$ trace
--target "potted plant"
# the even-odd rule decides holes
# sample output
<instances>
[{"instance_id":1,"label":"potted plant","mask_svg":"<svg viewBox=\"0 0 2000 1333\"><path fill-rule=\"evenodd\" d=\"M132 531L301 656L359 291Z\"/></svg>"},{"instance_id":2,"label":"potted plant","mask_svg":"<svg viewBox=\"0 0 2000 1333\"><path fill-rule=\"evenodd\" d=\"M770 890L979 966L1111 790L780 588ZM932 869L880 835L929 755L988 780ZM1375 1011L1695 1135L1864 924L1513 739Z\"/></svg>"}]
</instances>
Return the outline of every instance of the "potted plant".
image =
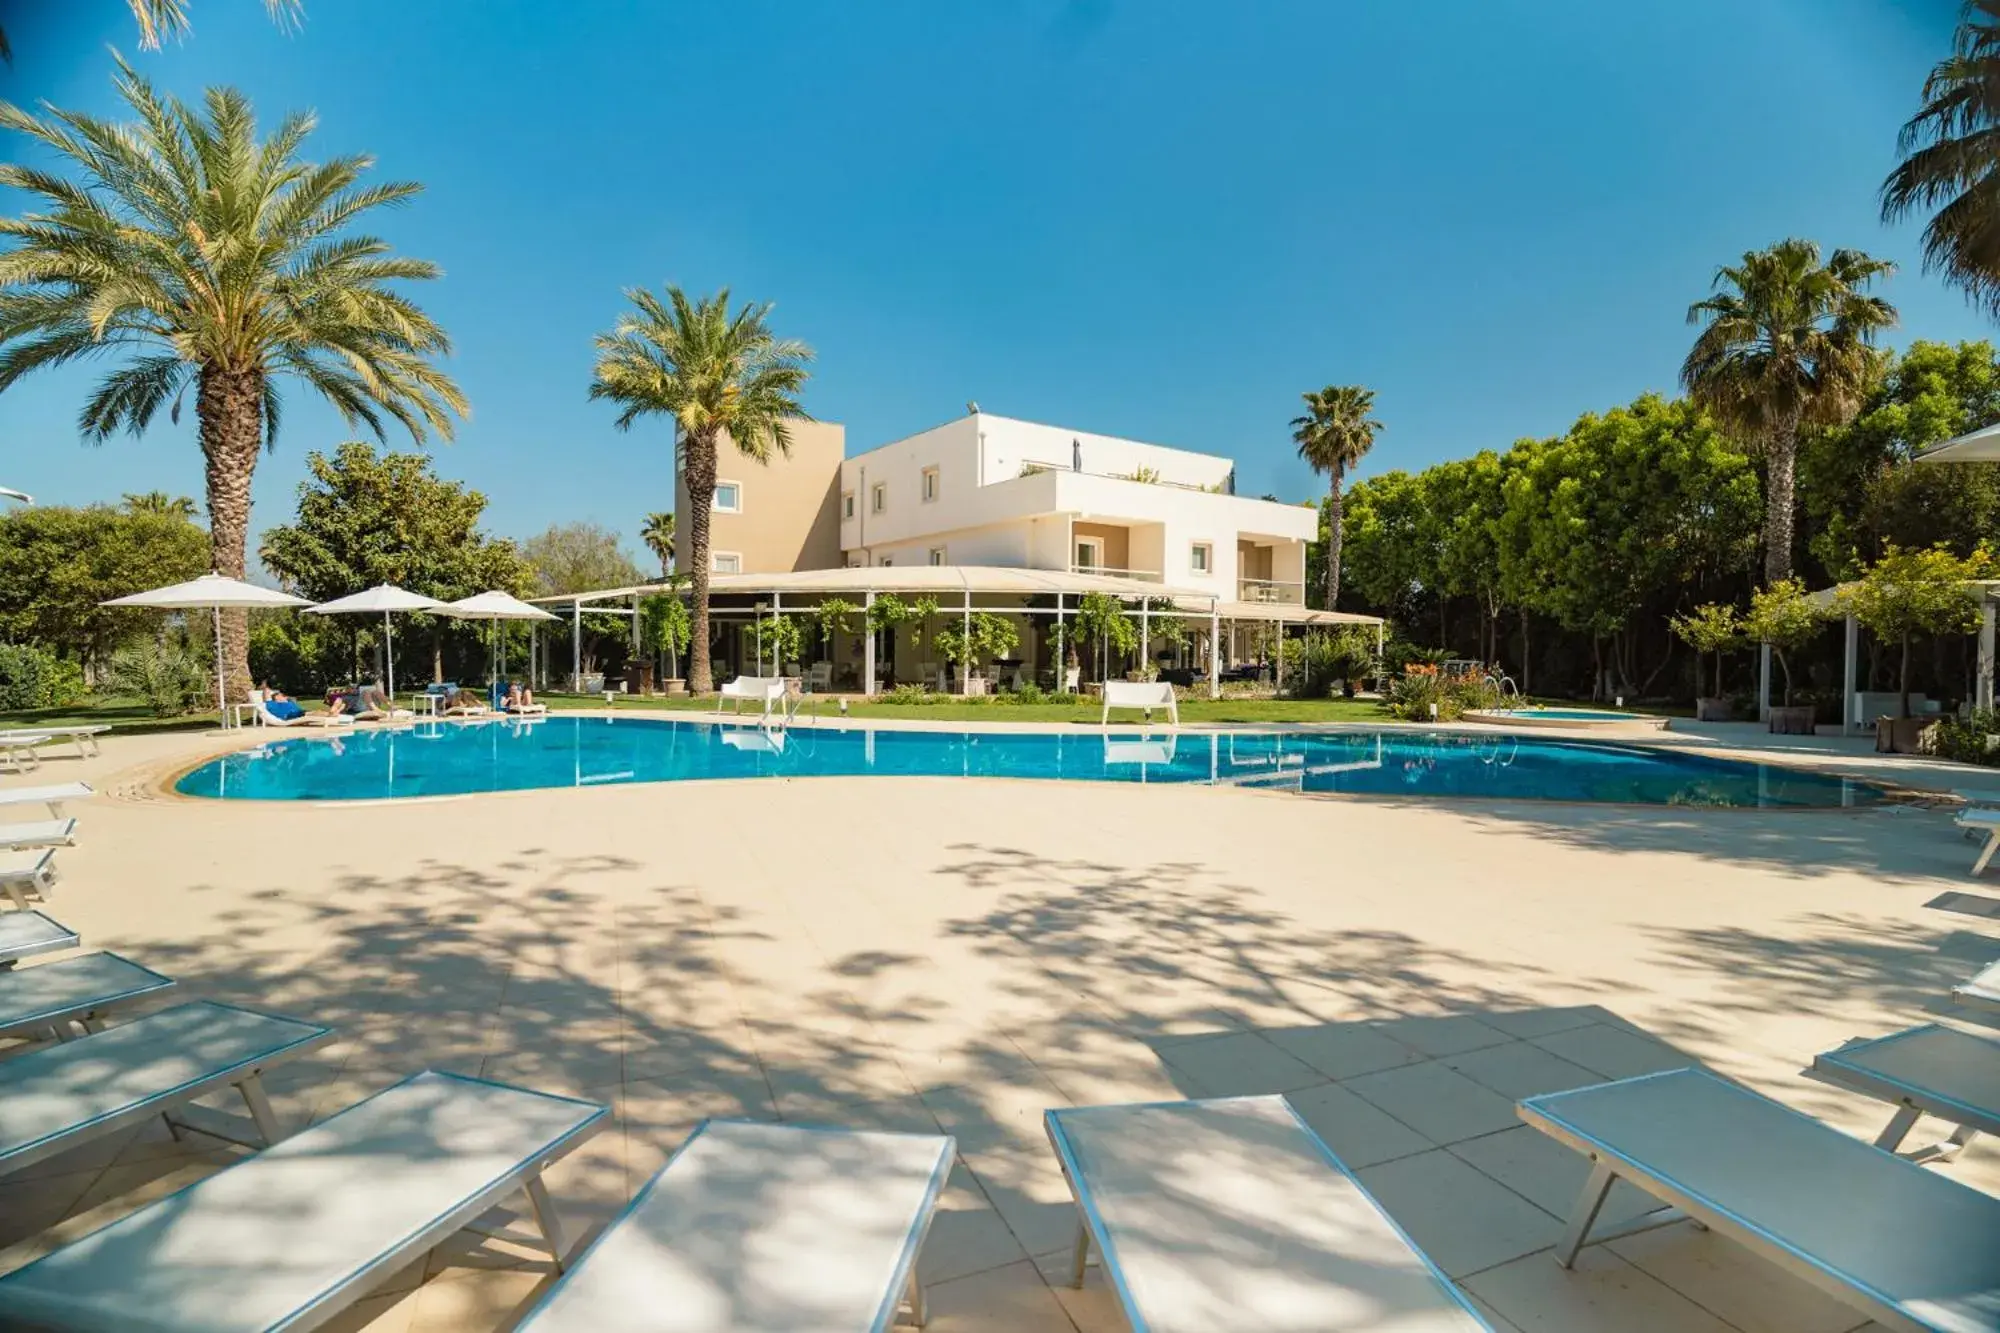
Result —
<instances>
[{"instance_id":1,"label":"potted plant","mask_svg":"<svg viewBox=\"0 0 2000 1333\"><path fill-rule=\"evenodd\" d=\"M958 667L964 695L982 695L987 693L987 678L978 668L979 662L1011 652L1018 642L1018 632L1013 624L1004 617L990 612L976 612L968 618L947 624L936 632L933 642L944 660Z\"/></svg>"},{"instance_id":2,"label":"potted plant","mask_svg":"<svg viewBox=\"0 0 2000 1333\"><path fill-rule=\"evenodd\" d=\"M1741 620L1746 639L1771 646L1784 678L1783 705L1770 709L1769 730L1776 734L1812 735L1815 728L1814 708L1809 705L1794 707L1791 702L1793 684L1789 669L1788 653L1804 646L1820 632L1825 614L1810 599L1797 579L1786 579L1753 593L1748 613Z\"/></svg>"},{"instance_id":3,"label":"potted plant","mask_svg":"<svg viewBox=\"0 0 2000 1333\"><path fill-rule=\"evenodd\" d=\"M1737 646L1742 641L1742 619L1734 607L1720 604L1706 604L1687 614L1674 616L1669 623L1672 632L1695 651L1696 721L1727 721L1733 716L1729 702L1722 694L1722 654L1727 649ZM1706 652L1714 655L1713 693L1705 697L1701 692L1702 663L1700 656Z\"/></svg>"},{"instance_id":4,"label":"potted plant","mask_svg":"<svg viewBox=\"0 0 2000 1333\"><path fill-rule=\"evenodd\" d=\"M800 619L792 615L775 614L758 622L756 635L759 663L774 662L779 664L781 673L790 680L801 675L798 665L802 650L804 633Z\"/></svg>"},{"instance_id":5,"label":"potted plant","mask_svg":"<svg viewBox=\"0 0 2000 1333\"><path fill-rule=\"evenodd\" d=\"M668 696L685 695L686 683L679 670L680 658L687 650L691 637L691 618L686 602L675 592L651 595L641 604L641 623L645 646L655 653L664 653L668 660L668 674L661 684Z\"/></svg>"},{"instance_id":6,"label":"potted plant","mask_svg":"<svg viewBox=\"0 0 2000 1333\"><path fill-rule=\"evenodd\" d=\"M1979 626L1979 603L1969 581L1983 577L1990 562L1983 548L1963 560L1942 547L1929 550L1903 550L1892 545L1839 599L1839 611L1852 616L1881 641L1900 643L1898 718L1877 720L1877 750L1914 753L1922 747L1922 733L1935 723L1935 718L1910 718L1911 637L1916 634L1965 634Z\"/></svg>"}]
</instances>

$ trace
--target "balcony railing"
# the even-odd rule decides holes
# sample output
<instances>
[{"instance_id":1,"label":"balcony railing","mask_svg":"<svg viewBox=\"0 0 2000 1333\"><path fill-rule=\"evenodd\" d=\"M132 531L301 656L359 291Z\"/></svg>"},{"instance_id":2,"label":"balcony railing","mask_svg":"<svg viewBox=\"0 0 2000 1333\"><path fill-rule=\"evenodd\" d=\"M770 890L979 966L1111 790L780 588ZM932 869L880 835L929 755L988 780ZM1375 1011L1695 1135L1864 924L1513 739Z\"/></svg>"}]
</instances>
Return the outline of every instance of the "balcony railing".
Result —
<instances>
[{"instance_id":1,"label":"balcony railing","mask_svg":"<svg viewBox=\"0 0 2000 1333\"><path fill-rule=\"evenodd\" d=\"M1238 579L1238 601L1287 605L1304 605L1304 583L1253 579Z\"/></svg>"},{"instance_id":2,"label":"balcony railing","mask_svg":"<svg viewBox=\"0 0 2000 1333\"><path fill-rule=\"evenodd\" d=\"M1125 569L1093 564L1073 563L1070 567L1070 572L1149 582L1162 582L1161 571Z\"/></svg>"}]
</instances>

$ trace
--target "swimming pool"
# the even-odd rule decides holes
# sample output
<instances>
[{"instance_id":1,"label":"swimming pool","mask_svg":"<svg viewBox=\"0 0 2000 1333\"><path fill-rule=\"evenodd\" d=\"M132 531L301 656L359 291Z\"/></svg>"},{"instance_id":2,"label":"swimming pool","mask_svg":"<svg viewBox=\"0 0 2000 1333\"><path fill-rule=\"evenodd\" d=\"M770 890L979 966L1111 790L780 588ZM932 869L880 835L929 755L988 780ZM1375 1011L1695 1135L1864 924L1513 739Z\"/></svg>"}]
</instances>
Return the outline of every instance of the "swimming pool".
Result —
<instances>
[{"instance_id":1,"label":"swimming pool","mask_svg":"<svg viewBox=\"0 0 2000 1333\"><path fill-rule=\"evenodd\" d=\"M322 801L444 796L493 791L701 779L886 775L970 776L1062 780L1191 783L1377 795L1499 797L1676 805L1810 808L1874 804L1883 794L1868 784L1786 768L1605 743L1407 731L1292 733L1224 732L1145 736L1083 729L1055 732L907 731L821 725L772 734L751 727L639 718L555 717L531 722L427 722L320 738L288 737L203 764L180 779L174 789L189 796L229 799Z\"/></svg>"},{"instance_id":2,"label":"swimming pool","mask_svg":"<svg viewBox=\"0 0 2000 1333\"><path fill-rule=\"evenodd\" d=\"M1602 709L1547 707L1529 707L1516 709L1473 710L1463 714L1464 720L1503 725L1547 726L1589 730L1614 729L1626 731L1667 729L1670 719L1661 716Z\"/></svg>"}]
</instances>

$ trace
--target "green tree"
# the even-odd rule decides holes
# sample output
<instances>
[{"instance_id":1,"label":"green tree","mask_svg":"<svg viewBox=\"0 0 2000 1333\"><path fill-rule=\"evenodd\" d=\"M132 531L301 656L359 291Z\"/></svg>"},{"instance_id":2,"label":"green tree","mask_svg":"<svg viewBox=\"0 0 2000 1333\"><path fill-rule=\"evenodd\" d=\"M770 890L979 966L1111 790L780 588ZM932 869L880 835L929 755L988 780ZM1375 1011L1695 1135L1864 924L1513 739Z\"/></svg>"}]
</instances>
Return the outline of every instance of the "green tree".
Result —
<instances>
[{"instance_id":1,"label":"green tree","mask_svg":"<svg viewBox=\"0 0 2000 1333\"><path fill-rule=\"evenodd\" d=\"M1862 575L1860 581L1843 589L1838 607L1883 641L1900 643L1900 716L1910 716L1910 644L1915 634L1965 634L1979 628L1979 600L1970 581L1986 577L1992 563L1983 549L1963 558L1945 549L1907 550L1892 547Z\"/></svg>"},{"instance_id":2,"label":"green tree","mask_svg":"<svg viewBox=\"0 0 2000 1333\"><path fill-rule=\"evenodd\" d=\"M1742 634L1740 614L1730 605L1710 603L1697 607L1689 613L1674 616L1670 622L1671 631L1697 653L1711 653L1714 658L1714 693L1719 696L1722 689L1722 656L1724 652L1740 643ZM1701 692L1700 659L1697 655L1695 667L1695 689L1698 697Z\"/></svg>"},{"instance_id":3,"label":"green tree","mask_svg":"<svg viewBox=\"0 0 2000 1333\"><path fill-rule=\"evenodd\" d=\"M102 607L102 601L200 575L207 567L208 545L202 530L180 514L122 510L102 505L83 508L53 506L0 510L0 639L31 643L76 660L93 674L102 668L116 649L134 640L156 636L163 623L160 611Z\"/></svg>"},{"instance_id":4,"label":"green tree","mask_svg":"<svg viewBox=\"0 0 2000 1333\"><path fill-rule=\"evenodd\" d=\"M1924 229L1925 269L1941 273L1991 313L2000 314L2000 164L2000 34L2000 0L1967 0L1951 53L1933 67L1924 84L1922 108L1902 127L1898 145L1901 160L1881 186L1882 220L1893 224L1921 211L1930 213Z\"/></svg>"},{"instance_id":5,"label":"green tree","mask_svg":"<svg viewBox=\"0 0 2000 1333\"><path fill-rule=\"evenodd\" d=\"M671 574L675 552L676 515L670 511L648 513L640 532L640 540L659 561L662 577Z\"/></svg>"},{"instance_id":6,"label":"green tree","mask_svg":"<svg viewBox=\"0 0 2000 1333\"><path fill-rule=\"evenodd\" d=\"M127 493L122 498L122 506L128 513L157 515L177 518L191 522L199 516L199 505L190 497L173 497L164 492L156 490L143 493Z\"/></svg>"},{"instance_id":7,"label":"green tree","mask_svg":"<svg viewBox=\"0 0 2000 1333\"><path fill-rule=\"evenodd\" d=\"M1791 656L1820 634L1827 614L1806 594L1802 584L1796 579L1784 579L1757 590L1751 596L1749 609L1742 619L1743 632L1748 641L1770 645L1777 659L1784 679L1783 703L1789 708L1793 686Z\"/></svg>"},{"instance_id":8,"label":"green tree","mask_svg":"<svg viewBox=\"0 0 2000 1333\"><path fill-rule=\"evenodd\" d=\"M1104 593L1092 592L1081 597L1072 624L1072 631L1079 641L1094 646L1099 660L1098 677L1100 681L1110 679L1113 661L1121 661L1138 646L1138 630L1120 599Z\"/></svg>"},{"instance_id":9,"label":"green tree","mask_svg":"<svg viewBox=\"0 0 2000 1333\"><path fill-rule=\"evenodd\" d=\"M691 302L678 287L668 286L665 301L640 288L625 293L636 309L621 316L612 331L598 336L591 396L618 404L617 428L624 431L644 416L659 414L674 420L690 513L690 567L694 640L699 646L709 642L711 556L710 527L720 445L726 440L745 456L767 464L773 452L790 454L789 421L807 419L798 397L807 379L812 350L802 342L777 338L768 325L770 305L745 304L731 313L728 290ZM698 695L711 689L709 660L705 651L695 653L689 687Z\"/></svg>"},{"instance_id":10,"label":"green tree","mask_svg":"<svg viewBox=\"0 0 2000 1333\"><path fill-rule=\"evenodd\" d=\"M1771 585L1790 577L1793 568L1795 471L1799 435L1802 427L1843 423L1858 409L1877 361L1871 346L1876 332L1895 323L1895 308L1863 290L1875 279L1893 272L1893 265L1850 249L1837 249L1824 264L1817 243L1792 237L1762 251L1745 252L1740 263L1718 269L1713 295L1689 307L1689 323L1703 326L1682 366L1681 379L1694 400L1746 444L1763 450L1766 464L1764 577Z\"/></svg>"},{"instance_id":11,"label":"green tree","mask_svg":"<svg viewBox=\"0 0 2000 1333\"><path fill-rule=\"evenodd\" d=\"M555 524L523 543L522 552L534 573L536 590L543 595L584 592L625 587L642 582L643 574L614 531L589 521Z\"/></svg>"},{"instance_id":12,"label":"green tree","mask_svg":"<svg viewBox=\"0 0 2000 1333\"><path fill-rule=\"evenodd\" d=\"M253 476L258 455L276 440L281 379L297 378L350 422L381 436L387 415L421 441L431 429L447 437L465 399L430 358L449 350L443 330L391 284L436 277L433 264L392 255L384 241L347 230L362 213L414 197L415 183L362 184L373 159L352 155L316 165L298 157L316 122L310 114L290 114L262 141L250 103L232 88L210 88L200 110L161 94L121 60L115 85L137 119L130 125L46 107L41 115L0 103L0 126L28 138L67 163L66 174L0 161L0 185L41 203L41 210L0 219L0 235L14 243L0 255L0 391L33 372L108 353L121 359L86 401L79 426L86 440L100 441L121 430L142 433L161 409L192 392L206 472L213 569L235 578L244 576ZM245 618L232 611L224 615L223 671L232 697L248 689Z\"/></svg>"},{"instance_id":13,"label":"green tree","mask_svg":"<svg viewBox=\"0 0 2000 1333\"><path fill-rule=\"evenodd\" d=\"M1441 556L1426 474L1413 474L1399 469L1379 474L1355 485L1345 499L1344 538L1351 584L1370 606L1383 609L1394 618L1413 621L1422 598L1437 590L1441 581Z\"/></svg>"},{"instance_id":14,"label":"green tree","mask_svg":"<svg viewBox=\"0 0 2000 1333\"><path fill-rule=\"evenodd\" d=\"M1359 386L1329 386L1302 395L1307 411L1290 422L1300 457L1330 480L1326 506L1326 578L1325 607L1334 610L1340 589L1344 520L1342 487L1345 475L1371 448L1382 424L1370 416L1374 402L1374 392Z\"/></svg>"}]
</instances>

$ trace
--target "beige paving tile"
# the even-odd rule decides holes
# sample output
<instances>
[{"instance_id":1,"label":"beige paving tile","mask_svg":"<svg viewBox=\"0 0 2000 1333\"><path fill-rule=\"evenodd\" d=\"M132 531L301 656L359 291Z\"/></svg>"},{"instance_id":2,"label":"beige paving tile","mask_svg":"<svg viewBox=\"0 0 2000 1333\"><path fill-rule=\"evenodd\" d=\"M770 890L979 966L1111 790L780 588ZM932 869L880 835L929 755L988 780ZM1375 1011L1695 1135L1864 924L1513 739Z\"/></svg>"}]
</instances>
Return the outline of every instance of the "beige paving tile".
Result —
<instances>
[{"instance_id":1,"label":"beige paving tile","mask_svg":"<svg viewBox=\"0 0 2000 1333\"><path fill-rule=\"evenodd\" d=\"M1386 1035L1379 1028L1364 1024L1335 1024L1313 1027L1264 1029L1260 1034L1278 1048L1329 1077L1337 1080L1422 1061L1426 1055Z\"/></svg>"},{"instance_id":2,"label":"beige paving tile","mask_svg":"<svg viewBox=\"0 0 2000 1333\"><path fill-rule=\"evenodd\" d=\"M975 1176L959 1161L954 1166L919 1258L919 1272L926 1283L945 1282L973 1273L1018 1263L1029 1257L1005 1221L984 1194Z\"/></svg>"},{"instance_id":3,"label":"beige paving tile","mask_svg":"<svg viewBox=\"0 0 2000 1333\"><path fill-rule=\"evenodd\" d=\"M1603 1082L1599 1074L1553 1054L1531 1042L1517 1041L1442 1058L1439 1062L1511 1100Z\"/></svg>"},{"instance_id":4,"label":"beige paving tile","mask_svg":"<svg viewBox=\"0 0 2000 1333\"><path fill-rule=\"evenodd\" d=\"M1847 1333L1863 1319L1861 1314L1730 1240L1685 1224L1615 1240L1605 1247L1718 1316L1743 1333Z\"/></svg>"},{"instance_id":5,"label":"beige paving tile","mask_svg":"<svg viewBox=\"0 0 2000 1333\"><path fill-rule=\"evenodd\" d=\"M319 1327L323 1333L411 1333L413 1319L418 1307L420 1293L412 1289L366 1296Z\"/></svg>"},{"instance_id":6,"label":"beige paving tile","mask_svg":"<svg viewBox=\"0 0 2000 1333\"><path fill-rule=\"evenodd\" d=\"M1617 1027L1599 1024L1533 1038L1534 1044L1562 1058L1610 1079L1620 1079L1698 1064L1697 1060L1669 1045Z\"/></svg>"},{"instance_id":7,"label":"beige paving tile","mask_svg":"<svg viewBox=\"0 0 2000 1333\"><path fill-rule=\"evenodd\" d=\"M1495 1333L1524 1333L1513 1322L1507 1319L1475 1293L1466 1288L1461 1282L1458 1287L1478 1312L1487 1322Z\"/></svg>"},{"instance_id":8,"label":"beige paving tile","mask_svg":"<svg viewBox=\"0 0 2000 1333\"><path fill-rule=\"evenodd\" d=\"M554 1276L538 1268L508 1268L491 1270L455 1269L429 1279L412 1297L407 1333L461 1333L508 1328L546 1291Z\"/></svg>"},{"instance_id":9,"label":"beige paving tile","mask_svg":"<svg viewBox=\"0 0 2000 1333\"><path fill-rule=\"evenodd\" d=\"M1529 1126L1519 1125L1513 1129L1452 1144L1450 1152L1560 1219L1568 1220L1589 1174L1588 1159ZM1615 1183L1598 1216L1606 1225L1636 1217L1652 1210L1658 1202L1622 1180Z\"/></svg>"},{"instance_id":10,"label":"beige paving tile","mask_svg":"<svg viewBox=\"0 0 2000 1333\"><path fill-rule=\"evenodd\" d=\"M1434 1061L1358 1076L1341 1084L1436 1143L1446 1144L1483 1134L1498 1132L1518 1124L1512 1101Z\"/></svg>"},{"instance_id":11,"label":"beige paving tile","mask_svg":"<svg viewBox=\"0 0 2000 1333\"><path fill-rule=\"evenodd\" d=\"M1037 1072L1028 1081L924 1089L921 1095L943 1131L954 1136L962 1153L996 1149L1034 1153L1049 1151L1043 1117L1045 1110L1070 1104L1062 1091Z\"/></svg>"},{"instance_id":12,"label":"beige paving tile","mask_svg":"<svg viewBox=\"0 0 2000 1333\"><path fill-rule=\"evenodd\" d=\"M66 1174L29 1179L0 1181L0 1271L12 1266L6 1263L4 1249L36 1235L71 1213L100 1174L100 1169L90 1169Z\"/></svg>"},{"instance_id":13,"label":"beige paving tile","mask_svg":"<svg viewBox=\"0 0 2000 1333\"><path fill-rule=\"evenodd\" d=\"M1160 1049L1160 1058L1178 1075L1177 1082L1185 1082L1187 1094L1203 1097L1227 1097L1275 1094L1324 1083L1327 1076L1252 1033L1233 1033L1168 1044Z\"/></svg>"},{"instance_id":14,"label":"beige paving tile","mask_svg":"<svg viewBox=\"0 0 2000 1333\"><path fill-rule=\"evenodd\" d=\"M1728 1324L1615 1255L1595 1246L1582 1252L1574 1269L1563 1270L1548 1253L1531 1254L1465 1279L1468 1289L1522 1329L1549 1333L1730 1333Z\"/></svg>"},{"instance_id":15,"label":"beige paving tile","mask_svg":"<svg viewBox=\"0 0 2000 1333\"><path fill-rule=\"evenodd\" d=\"M1024 1261L934 1285L927 1291L931 1318L927 1333L1074 1333L1076 1327L1031 1263Z\"/></svg>"},{"instance_id":16,"label":"beige paving tile","mask_svg":"<svg viewBox=\"0 0 2000 1333\"><path fill-rule=\"evenodd\" d=\"M1073 1199L1052 1153L991 1150L961 1154L975 1181L1028 1255L1042 1255L1072 1244L1077 1216Z\"/></svg>"},{"instance_id":17,"label":"beige paving tile","mask_svg":"<svg viewBox=\"0 0 2000 1333\"><path fill-rule=\"evenodd\" d=\"M1581 1006L1530 1008L1515 1010L1498 1010L1482 1012L1479 1016L1481 1022L1517 1038L1527 1039L1602 1022L1612 1021L1614 1016L1609 1011L1594 1005Z\"/></svg>"},{"instance_id":18,"label":"beige paving tile","mask_svg":"<svg viewBox=\"0 0 2000 1333\"><path fill-rule=\"evenodd\" d=\"M1436 1145L1385 1112L1338 1084L1327 1084L1286 1094L1286 1098L1314 1131L1343 1163L1354 1169L1430 1150Z\"/></svg>"},{"instance_id":19,"label":"beige paving tile","mask_svg":"<svg viewBox=\"0 0 2000 1333\"><path fill-rule=\"evenodd\" d=\"M1437 1017L1413 1017L1386 1021L1376 1025L1382 1034L1425 1055L1436 1057L1456 1054L1512 1040L1511 1035L1472 1016L1441 1016Z\"/></svg>"},{"instance_id":20,"label":"beige paving tile","mask_svg":"<svg viewBox=\"0 0 2000 1333\"><path fill-rule=\"evenodd\" d=\"M1551 1245L1561 1230L1556 1219L1446 1151L1436 1150L1361 1169L1355 1175L1412 1239L1449 1277L1462 1278Z\"/></svg>"}]
</instances>

